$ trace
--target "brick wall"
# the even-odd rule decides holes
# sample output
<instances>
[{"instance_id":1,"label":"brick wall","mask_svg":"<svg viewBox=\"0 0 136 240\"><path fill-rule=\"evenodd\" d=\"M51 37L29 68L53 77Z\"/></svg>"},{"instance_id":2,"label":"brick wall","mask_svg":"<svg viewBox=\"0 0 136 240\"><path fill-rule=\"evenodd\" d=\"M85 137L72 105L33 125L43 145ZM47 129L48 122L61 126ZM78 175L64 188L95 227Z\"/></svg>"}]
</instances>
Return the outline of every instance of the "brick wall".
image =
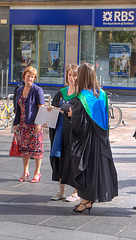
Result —
<instances>
[{"instance_id":1,"label":"brick wall","mask_svg":"<svg viewBox=\"0 0 136 240\"><path fill-rule=\"evenodd\" d=\"M77 60L78 48L78 26L73 26L69 25L71 26L66 26L66 46L65 61L65 65L70 64L77 64Z\"/></svg>"}]
</instances>

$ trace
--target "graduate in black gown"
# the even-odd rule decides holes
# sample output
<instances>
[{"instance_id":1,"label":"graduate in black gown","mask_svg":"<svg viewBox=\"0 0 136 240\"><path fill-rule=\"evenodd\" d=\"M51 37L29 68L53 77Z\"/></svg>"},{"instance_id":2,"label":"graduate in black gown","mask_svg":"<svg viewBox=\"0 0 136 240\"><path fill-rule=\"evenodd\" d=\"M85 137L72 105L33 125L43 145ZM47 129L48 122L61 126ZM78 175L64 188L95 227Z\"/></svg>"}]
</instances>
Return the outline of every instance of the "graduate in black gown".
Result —
<instances>
[{"instance_id":1,"label":"graduate in black gown","mask_svg":"<svg viewBox=\"0 0 136 240\"><path fill-rule=\"evenodd\" d=\"M65 186L66 185L62 184L61 183L61 176L69 173L66 172L68 171L67 167L68 165L66 161L64 165L65 157L69 154L68 150L69 138L70 128L71 130L70 120L68 117L69 106L70 106L74 105L76 98L76 92L75 85L77 78L78 69L78 65L74 64L75 65L70 65L66 66L66 82L68 85L67 87L63 88L59 91L57 93L54 97L52 102L52 106L51 106L47 109L50 110L54 107L58 107L62 109L60 113L59 112L59 116L56 129L50 129L51 150L50 155L50 161L52 169L52 180L60 182L60 189L58 193L52 197L52 200L60 200L65 198L64 190ZM68 201L75 201L80 199L77 194L77 193L76 189L73 194L65 199Z\"/></svg>"},{"instance_id":2,"label":"graduate in black gown","mask_svg":"<svg viewBox=\"0 0 136 240\"><path fill-rule=\"evenodd\" d=\"M73 209L76 212L82 212L87 209L90 211L92 207L93 202L97 201L102 202L107 201L111 201L114 197L118 195L118 190L117 175L112 156L108 135L108 102L106 93L101 89L99 88L94 67L88 63L83 63L78 69L78 74L77 85L78 89L77 94L77 99L72 109L70 108L68 115L71 116L71 129L70 144L69 148L70 152L68 156L69 167L69 171L68 177L62 178L62 182L70 185L77 189L79 195L82 199L81 203Z\"/></svg>"}]
</instances>

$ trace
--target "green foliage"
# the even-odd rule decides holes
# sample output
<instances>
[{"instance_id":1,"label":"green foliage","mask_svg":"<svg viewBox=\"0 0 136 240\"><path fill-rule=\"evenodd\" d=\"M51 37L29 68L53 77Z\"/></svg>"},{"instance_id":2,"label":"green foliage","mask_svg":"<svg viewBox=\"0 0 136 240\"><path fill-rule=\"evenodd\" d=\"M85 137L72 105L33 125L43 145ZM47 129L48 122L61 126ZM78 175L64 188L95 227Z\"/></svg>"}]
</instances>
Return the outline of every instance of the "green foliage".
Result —
<instances>
[{"instance_id":1,"label":"green foliage","mask_svg":"<svg viewBox=\"0 0 136 240\"><path fill-rule=\"evenodd\" d=\"M98 32L96 33L97 45L96 50L97 48L97 53L99 56L104 53L102 52L108 53L109 45L109 43L131 43L132 50L130 51L135 52L136 52L135 43L136 45L136 32L130 31L112 31L114 32L106 31L102 31L101 34Z\"/></svg>"}]
</instances>

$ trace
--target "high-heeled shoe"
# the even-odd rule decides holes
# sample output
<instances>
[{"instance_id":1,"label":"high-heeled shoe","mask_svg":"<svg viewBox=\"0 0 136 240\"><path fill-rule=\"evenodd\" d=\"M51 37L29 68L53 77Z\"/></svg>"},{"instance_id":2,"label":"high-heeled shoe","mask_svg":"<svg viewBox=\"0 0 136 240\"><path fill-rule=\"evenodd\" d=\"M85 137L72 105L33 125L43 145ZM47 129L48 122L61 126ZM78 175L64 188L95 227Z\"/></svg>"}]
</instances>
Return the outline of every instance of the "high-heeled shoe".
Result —
<instances>
[{"instance_id":1,"label":"high-heeled shoe","mask_svg":"<svg viewBox=\"0 0 136 240\"><path fill-rule=\"evenodd\" d=\"M31 183L35 183L39 182L41 178L41 174L40 173L36 173L34 174L39 176L35 179L35 178L31 180Z\"/></svg>"},{"instance_id":2,"label":"high-heeled shoe","mask_svg":"<svg viewBox=\"0 0 136 240\"><path fill-rule=\"evenodd\" d=\"M74 209L75 208L79 207L80 203L76 205L75 205ZM93 205L94 201L91 201L91 205Z\"/></svg>"},{"instance_id":3,"label":"high-heeled shoe","mask_svg":"<svg viewBox=\"0 0 136 240\"><path fill-rule=\"evenodd\" d=\"M28 181L29 177L29 172L25 173L27 172L24 172L25 177L24 178L22 177L17 180L21 182L22 182L26 180L26 177Z\"/></svg>"},{"instance_id":4,"label":"high-heeled shoe","mask_svg":"<svg viewBox=\"0 0 136 240\"><path fill-rule=\"evenodd\" d=\"M87 208L90 214L90 209L92 208L92 204L93 204L92 202L90 207L87 207L86 205L91 202L89 201L85 203L83 203L81 202L78 206L78 207L75 207L74 207L73 211L76 212L80 213L86 210ZM83 205L86 207L81 210L78 209L79 206L82 205Z\"/></svg>"}]
</instances>

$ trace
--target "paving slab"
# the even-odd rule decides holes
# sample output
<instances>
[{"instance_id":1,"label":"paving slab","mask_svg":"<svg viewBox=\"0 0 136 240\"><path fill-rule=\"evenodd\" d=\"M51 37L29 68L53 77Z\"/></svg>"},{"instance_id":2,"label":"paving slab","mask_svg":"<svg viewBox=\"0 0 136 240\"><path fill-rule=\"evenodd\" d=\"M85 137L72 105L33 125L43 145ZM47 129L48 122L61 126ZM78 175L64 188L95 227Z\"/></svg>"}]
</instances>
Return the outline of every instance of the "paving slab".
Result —
<instances>
[{"instance_id":1,"label":"paving slab","mask_svg":"<svg viewBox=\"0 0 136 240\"><path fill-rule=\"evenodd\" d=\"M77 231L62 229L45 227L39 226L35 226L23 224L7 222L1 222L0 225L0 237L2 237L1 240L2 240L3 237L8 237L10 236L19 240L21 239L34 240L40 239L38 240L44 239L53 240L51 239L67 240L71 239L72 240L76 239L81 240L85 239L88 240L119 240L119 238L117 237L104 235L95 233L96 234L93 234L89 232L83 232ZM122 239L120 240L129 240L129 238L125 239L126 238Z\"/></svg>"}]
</instances>

